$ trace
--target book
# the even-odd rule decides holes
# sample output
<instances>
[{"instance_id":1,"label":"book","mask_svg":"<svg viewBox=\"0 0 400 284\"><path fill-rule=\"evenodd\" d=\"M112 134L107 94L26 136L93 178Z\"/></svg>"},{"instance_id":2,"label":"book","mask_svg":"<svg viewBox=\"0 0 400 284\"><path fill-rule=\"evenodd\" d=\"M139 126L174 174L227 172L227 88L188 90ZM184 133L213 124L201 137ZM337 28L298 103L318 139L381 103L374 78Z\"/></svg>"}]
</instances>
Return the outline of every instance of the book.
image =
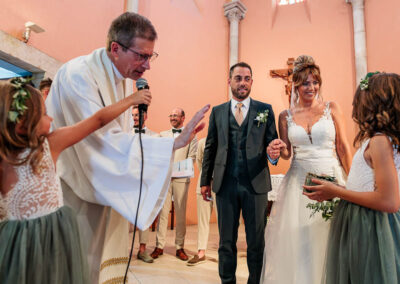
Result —
<instances>
[{"instance_id":1,"label":"book","mask_svg":"<svg viewBox=\"0 0 400 284\"><path fill-rule=\"evenodd\" d=\"M190 178L194 177L194 173L193 160L190 158L183 160L175 162L174 161L172 172L171 178Z\"/></svg>"}]
</instances>

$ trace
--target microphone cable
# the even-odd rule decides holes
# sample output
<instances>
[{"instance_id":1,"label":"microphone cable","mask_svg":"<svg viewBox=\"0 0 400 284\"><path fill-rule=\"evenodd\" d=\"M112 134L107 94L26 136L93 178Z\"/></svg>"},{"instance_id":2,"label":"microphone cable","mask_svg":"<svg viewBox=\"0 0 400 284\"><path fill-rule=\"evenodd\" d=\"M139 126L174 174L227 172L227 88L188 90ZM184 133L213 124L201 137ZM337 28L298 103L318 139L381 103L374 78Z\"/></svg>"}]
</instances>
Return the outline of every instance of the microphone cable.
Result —
<instances>
[{"instance_id":1,"label":"microphone cable","mask_svg":"<svg viewBox=\"0 0 400 284\"><path fill-rule=\"evenodd\" d=\"M140 179L139 196L138 200L136 213L134 226L133 235L130 252L126 269L123 282L125 284L127 279L127 275L129 270L130 264L131 261L134 248L134 244L137 227L137 222L139 211L140 203L142 192L143 177L144 161L144 157L141 133L142 128L143 124L143 112L139 112L139 138L141 154L141 168Z\"/></svg>"}]
</instances>

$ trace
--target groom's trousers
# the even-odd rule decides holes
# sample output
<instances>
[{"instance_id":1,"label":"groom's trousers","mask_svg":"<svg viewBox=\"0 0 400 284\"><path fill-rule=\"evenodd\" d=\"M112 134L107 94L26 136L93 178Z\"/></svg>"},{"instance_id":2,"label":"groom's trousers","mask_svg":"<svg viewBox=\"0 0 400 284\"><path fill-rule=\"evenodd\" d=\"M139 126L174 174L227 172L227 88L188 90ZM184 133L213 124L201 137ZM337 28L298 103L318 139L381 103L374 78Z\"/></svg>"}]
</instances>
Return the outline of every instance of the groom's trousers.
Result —
<instances>
[{"instance_id":1,"label":"groom's trousers","mask_svg":"<svg viewBox=\"0 0 400 284\"><path fill-rule=\"evenodd\" d=\"M256 194L252 187L249 179L234 177L226 174L220 190L216 196L218 216L218 224L220 239L218 252L219 256L219 272L222 283L236 283L236 278L235 274L237 265L237 248L236 244L238 236L238 229L241 209L245 226L247 248L247 263L249 271L249 275L248 284L259 284L263 261L263 255L265 242L264 237L264 233L267 217L267 193L263 194Z\"/></svg>"}]
</instances>

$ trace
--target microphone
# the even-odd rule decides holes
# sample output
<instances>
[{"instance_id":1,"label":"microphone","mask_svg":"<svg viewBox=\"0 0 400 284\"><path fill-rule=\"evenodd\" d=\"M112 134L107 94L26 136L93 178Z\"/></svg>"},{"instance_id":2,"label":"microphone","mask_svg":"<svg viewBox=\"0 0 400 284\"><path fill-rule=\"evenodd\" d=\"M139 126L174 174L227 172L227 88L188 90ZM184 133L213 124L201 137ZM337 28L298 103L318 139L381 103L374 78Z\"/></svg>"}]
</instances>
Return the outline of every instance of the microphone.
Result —
<instances>
[{"instance_id":1,"label":"microphone","mask_svg":"<svg viewBox=\"0 0 400 284\"><path fill-rule=\"evenodd\" d=\"M148 106L149 105L143 104L139 104L138 108L139 112L139 129L141 130L143 126L143 116L144 112L147 112ZM139 78L136 82L136 86L138 91L145 89L149 89L149 86L146 79L142 78Z\"/></svg>"}]
</instances>

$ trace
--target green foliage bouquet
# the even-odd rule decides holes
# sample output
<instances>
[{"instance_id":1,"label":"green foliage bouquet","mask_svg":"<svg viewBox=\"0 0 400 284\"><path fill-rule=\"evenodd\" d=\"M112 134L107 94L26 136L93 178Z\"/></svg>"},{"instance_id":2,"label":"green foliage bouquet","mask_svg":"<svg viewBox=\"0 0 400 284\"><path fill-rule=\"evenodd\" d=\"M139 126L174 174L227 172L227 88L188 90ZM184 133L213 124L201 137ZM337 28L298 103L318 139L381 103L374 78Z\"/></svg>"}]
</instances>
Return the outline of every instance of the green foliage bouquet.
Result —
<instances>
[{"instance_id":1,"label":"green foliage bouquet","mask_svg":"<svg viewBox=\"0 0 400 284\"><path fill-rule=\"evenodd\" d=\"M321 214L324 220L327 221L332 217L336 206L338 205L340 199L336 198L334 199L320 202L308 203L305 208L309 208L311 211L310 218L316 214L316 213L321 212ZM331 176L325 175L317 175L312 173L308 173L306 176L305 185L309 186L318 185L312 182L312 178L325 180L327 181L336 183L337 182L336 178ZM313 191L311 191L304 189L304 191L309 193Z\"/></svg>"}]
</instances>

